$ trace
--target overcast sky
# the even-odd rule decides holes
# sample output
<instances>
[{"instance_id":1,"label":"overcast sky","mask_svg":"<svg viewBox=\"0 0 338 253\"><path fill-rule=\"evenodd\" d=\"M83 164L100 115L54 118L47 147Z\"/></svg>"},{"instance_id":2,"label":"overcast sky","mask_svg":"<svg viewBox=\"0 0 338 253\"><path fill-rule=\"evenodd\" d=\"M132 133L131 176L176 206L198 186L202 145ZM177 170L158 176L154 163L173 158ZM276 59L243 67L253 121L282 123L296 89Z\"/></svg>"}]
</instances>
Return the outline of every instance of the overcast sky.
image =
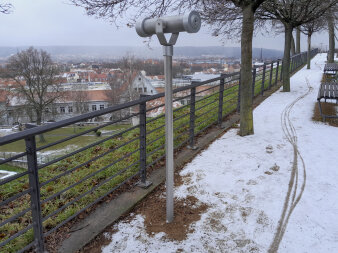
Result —
<instances>
[{"instance_id":1,"label":"overcast sky","mask_svg":"<svg viewBox=\"0 0 338 253\"><path fill-rule=\"evenodd\" d=\"M94 45L116 46L120 45L127 46L142 46L143 39L138 36L133 28L121 27L118 29L105 20L96 19L86 15L84 9L70 5L66 0L2 0L2 2L11 2L14 7L13 12L8 15L0 14L0 46L32 46L79 45ZM222 44L219 38L212 37L207 27L203 27L198 34L181 34L177 43L180 46L221 46ZM276 49L283 50L284 37L280 35L275 37L273 33L270 35L257 35L254 39L254 47ZM328 43L328 36L324 33L314 36L313 45L326 47ZM229 41L224 43L225 46L239 46L239 43L235 41ZM302 38L302 50L307 49L304 35ZM153 39L152 46L158 46L157 40Z\"/></svg>"}]
</instances>

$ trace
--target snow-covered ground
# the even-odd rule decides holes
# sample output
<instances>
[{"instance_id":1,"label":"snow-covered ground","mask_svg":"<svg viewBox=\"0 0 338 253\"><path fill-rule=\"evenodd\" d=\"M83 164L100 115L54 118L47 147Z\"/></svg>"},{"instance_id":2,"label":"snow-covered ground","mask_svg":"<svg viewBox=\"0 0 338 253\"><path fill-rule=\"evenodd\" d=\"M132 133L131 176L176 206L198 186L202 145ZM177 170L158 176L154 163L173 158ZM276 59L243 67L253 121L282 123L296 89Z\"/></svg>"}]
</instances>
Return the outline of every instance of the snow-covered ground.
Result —
<instances>
[{"instance_id":1,"label":"snow-covered ground","mask_svg":"<svg viewBox=\"0 0 338 253\"><path fill-rule=\"evenodd\" d=\"M230 130L184 168L180 174L186 179L183 185L175 189L175 195L180 198L193 195L209 207L199 221L191 225L195 230L183 241L169 241L162 232L154 236L148 236L145 230L142 215L136 215L127 221L122 221L115 225L116 232L108 235L112 242L103 248L102 252L267 252L273 243L281 239L278 252L315 252L338 252L338 140L338 128L321 123L311 121L326 55L317 55L312 62L312 70L303 69L291 78L291 93L276 92L254 110L254 121L255 135L244 137L237 136L237 129ZM281 218L291 176L295 179L291 184L292 188L288 200L284 219ZM276 233L280 224L285 233ZM290 144L284 132L288 133ZM297 197L301 197L297 205ZM304 184L304 191L301 195Z\"/></svg>"},{"instance_id":2,"label":"snow-covered ground","mask_svg":"<svg viewBox=\"0 0 338 253\"><path fill-rule=\"evenodd\" d=\"M3 170L0 170L0 180L3 179L4 179L11 176L16 174L16 172L7 171Z\"/></svg>"}]
</instances>

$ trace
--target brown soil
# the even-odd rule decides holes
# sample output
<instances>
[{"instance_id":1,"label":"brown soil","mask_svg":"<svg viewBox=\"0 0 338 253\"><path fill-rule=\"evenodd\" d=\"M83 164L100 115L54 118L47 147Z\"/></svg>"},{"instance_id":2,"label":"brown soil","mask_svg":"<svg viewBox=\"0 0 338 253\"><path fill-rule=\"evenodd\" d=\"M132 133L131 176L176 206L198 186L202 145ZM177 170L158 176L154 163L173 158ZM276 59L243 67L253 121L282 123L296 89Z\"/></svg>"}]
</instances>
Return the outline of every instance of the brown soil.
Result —
<instances>
[{"instance_id":1,"label":"brown soil","mask_svg":"<svg viewBox=\"0 0 338 253\"><path fill-rule=\"evenodd\" d=\"M185 240L187 236L187 234L193 232L194 230L190 228L190 224L199 220L201 216L201 214L205 212L208 207L204 204L198 203L198 200L194 196L189 196L185 199L175 199L174 204L174 221L171 223L166 223L166 202L165 198L161 197L160 192L155 195L148 198L146 205L142 206L137 212L145 216L145 225L148 235L152 236L157 233L164 232L169 239L180 241Z\"/></svg>"},{"instance_id":2,"label":"brown soil","mask_svg":"<svg viewBox=\"0 0 338 253\"><path fill-rule=\"evenodd\" d=\"M103 251L101 250L103 246L110 245L108 244L112 241L109 238L104 235L104 233L100 233L95 239L96 240L92 240L90 244L87 245L80 251L77 252L88 253L100 253ZM112 231L114 232L113 229Z\"/></svg>"},{"instance_id":3,"label":"brown soil","mask_svg":"<svg viewBox=\"0 0 338 253\"><path fill-rule=\"evenodd\" d=\"M327 115L337 115L337 113L338 105L333 103L329 103L321 102L323 113ZM318 103L316 103L314 109L314 113L312 119L313 121L317 121L322 122L322 118L319 110L319 106ZM333 126L338 127L338 118L333 119L327 118L326 117L326 121L329 125Z\"/></svg>"}]
</instances>

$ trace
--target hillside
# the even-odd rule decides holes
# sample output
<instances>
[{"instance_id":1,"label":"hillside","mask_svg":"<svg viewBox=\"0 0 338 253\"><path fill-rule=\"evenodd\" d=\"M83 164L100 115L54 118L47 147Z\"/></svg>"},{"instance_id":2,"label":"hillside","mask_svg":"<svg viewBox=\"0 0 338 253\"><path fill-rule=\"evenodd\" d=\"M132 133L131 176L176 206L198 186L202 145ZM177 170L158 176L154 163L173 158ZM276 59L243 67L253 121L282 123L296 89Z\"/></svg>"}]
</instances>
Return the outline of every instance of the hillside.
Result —
<instances>
[{"instance_id":1,"label":"hillside","mask_svg":"<svg viewBox=\"0 0 338 253\"><path fill-rule=\"evenodd\" d=\"M42 49L50 53L55 60L69 61L80 60L100 60L117 59L131 53L137 57L146 58L162 58L162 48L158 47L151 49L144 47L109 46L41 46L43 47L36 47ZM218 46L208 47L181 47L177 46L174 50L175 57L179 58L183 57L185 58L189 57L194 58L208 56L218 56L230 58L240 58L240 47L222 47ZM0 47L0 59L4 61L7 58L21 50L28 48L26 47ZM282 51L267 49L262 49L263 58L273 59L282 57ZM261 54L261 48L253 48L253 58L259 58Z\"/></svg>"}]
</instances>

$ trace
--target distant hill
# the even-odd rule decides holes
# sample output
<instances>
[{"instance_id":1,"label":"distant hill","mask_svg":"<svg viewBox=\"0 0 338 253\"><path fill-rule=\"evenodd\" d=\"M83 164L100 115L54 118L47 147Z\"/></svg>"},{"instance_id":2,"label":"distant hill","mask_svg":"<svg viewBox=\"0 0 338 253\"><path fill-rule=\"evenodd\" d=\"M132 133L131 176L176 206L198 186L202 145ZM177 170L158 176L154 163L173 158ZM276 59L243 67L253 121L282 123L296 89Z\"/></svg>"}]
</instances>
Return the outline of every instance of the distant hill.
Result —
<instances>
[{"instance_id":1,"label":"distant hill","mask_svg":"<svg viewBox=\"0 0 338 253\"><path fill-rule=\"evenodd\" d=\"M109 60L121 58L127 54L132 54L137 57L146 58L158 58L162 57L162 48L158 47L151 49L144 47L107 46L42 46L37 48L42 49L50 53L54 59L62 61L105 60ZM180 47L178 46L174 48L174 57L189 57L193 58L207 56L215 56L240 58L240 47L223 47L219 46L205 47ZM4 60L15 53L28 47L0 47L0 59ZM262 49L263 57L269 59L282 57L282 51L267 49ZM260 58L261 52L261 48L253 48L253 58Z\"/></svg>"}]
</instances>

